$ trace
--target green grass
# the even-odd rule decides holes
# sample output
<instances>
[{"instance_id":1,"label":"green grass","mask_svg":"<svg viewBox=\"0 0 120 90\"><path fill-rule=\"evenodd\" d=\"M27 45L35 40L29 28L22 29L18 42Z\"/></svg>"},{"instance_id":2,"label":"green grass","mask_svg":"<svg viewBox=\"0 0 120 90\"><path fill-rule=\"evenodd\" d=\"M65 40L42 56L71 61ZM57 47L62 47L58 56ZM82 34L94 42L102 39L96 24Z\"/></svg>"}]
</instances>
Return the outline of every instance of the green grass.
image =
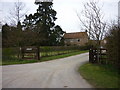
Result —
<instances>
[{"instance_id":1,"label":"green grass","mask_svg":"<svg viewBox=\"0 0 120 90\"><path fill-rule=\"evenodd\" d=\"M50 56L52 56L60 54L66 54L71 52L75 52L79 50L68 50L70 51L66 50L68 51L54 51L42 52L39 54L43 57Z\"/></svg>"},{"instance_id":2,"label":"green grass","mask_svg":"<svg viewBox=\"0 0 120 90\"><path fill-rule=\"evenodd\" d=\"M119 78L117 77L120 77L120 75L118 75L118 71L114 68L113 69L111 65L105 65L107 66L103 65L93 64L88 63L83 65L79 68L79 71L80 73L83 77L84 78L92 85L96 88L120 88L119 84L118 86Z\"/></svg>"},{"instance_id":3,"label":"green grass","mask_svg":"<svg viewBox=\"0 0 120 90\"><path fill-rule=\"evenodd\" d=\"M59 55L54 56L46 57L41 58L41 61L45 61L57 59L67 57L79 54L88 52L88 50L84 50L86 51L82 51L72 52L67 54Z\"/></svg>"},{"instance_id":4,"label":"green grass","mask_svg":"<svg viewBox=\"0 0 120 90\"><path fill-rule=\"evenodd\" d=\"M86 51L81 51L66 53L68 54L58 55L46 57L42 57L41 60L16 60L18 59L5 60L2 61L2 65L7 65L20 64L32 63L39 62L47 61L57 59L71 56L83 53L88 52L88 50L84 50Z\"/></svg>"},{"instance_id":5,"label":"green grass","mask_svg":"<svg viewBox=\"0 0 120 90\"><path fill-rule=\"evenodd\" d=\"M7 65L20 64L33 63L38 62L38 60L37 60L13 60L9 61L2 61L2 65Z\"/></svg>"},{"instance_id":6,"label":"green grass","mask_svg":"<svg viewBox=\"0 0 120 90\"><path fill-rule=\"evenodd\" d=\"M2 60L0 60L0 65L2 65Z\"/></svg>"}]
</instances>

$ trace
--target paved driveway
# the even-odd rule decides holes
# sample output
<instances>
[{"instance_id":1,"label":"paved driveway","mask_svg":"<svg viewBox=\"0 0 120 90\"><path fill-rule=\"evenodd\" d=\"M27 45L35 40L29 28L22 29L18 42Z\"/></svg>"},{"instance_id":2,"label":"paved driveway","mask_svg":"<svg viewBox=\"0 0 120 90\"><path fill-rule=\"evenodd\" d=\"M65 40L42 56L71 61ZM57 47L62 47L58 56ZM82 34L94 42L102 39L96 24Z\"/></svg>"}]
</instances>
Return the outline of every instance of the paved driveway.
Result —
<instances>
[{"instance_id":1,"label":"paved driveway","mask_svg":"<svg viewBox=\"0 0 120 90\"><path fill-rule=\"evenodd\" d=\"M91 88L92 86L87 83L80 75L77 71L79 66L88 61L88 53L83 53L85 54L82 54L65 58L49 61L45 62L29 64L13 65L3 66L3 78L2 76L3 81L2 82L3 88Z\"/></svg>"}]
</instances>

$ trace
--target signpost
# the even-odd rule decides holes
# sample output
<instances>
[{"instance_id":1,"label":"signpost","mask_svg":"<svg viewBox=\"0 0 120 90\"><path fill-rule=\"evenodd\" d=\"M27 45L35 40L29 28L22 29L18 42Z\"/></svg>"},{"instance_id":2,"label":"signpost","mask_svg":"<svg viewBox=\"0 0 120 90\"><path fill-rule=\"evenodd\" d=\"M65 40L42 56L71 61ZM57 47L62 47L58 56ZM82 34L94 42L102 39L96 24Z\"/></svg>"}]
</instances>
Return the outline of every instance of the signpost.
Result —
<instances>
[{"instance_id":1,"label":"signpost","mask_svg":"<svg viewBox=\"0 0 120 90\"><path fill-rule=\"evenodd\" d=\"M36 47L31 46L27 47L22 47L21 49L21 53L22 59L35 59L40 60L40 52L39 47Z\"/></svg>"}]
</instances>

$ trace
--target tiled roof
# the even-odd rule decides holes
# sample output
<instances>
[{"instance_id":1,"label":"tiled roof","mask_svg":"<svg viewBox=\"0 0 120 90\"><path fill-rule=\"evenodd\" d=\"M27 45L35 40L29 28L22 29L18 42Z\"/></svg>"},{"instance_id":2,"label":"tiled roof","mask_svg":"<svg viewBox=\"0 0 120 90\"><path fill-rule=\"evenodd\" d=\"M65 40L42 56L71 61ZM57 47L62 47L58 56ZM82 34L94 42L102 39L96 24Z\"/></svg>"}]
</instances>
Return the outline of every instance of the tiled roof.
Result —
<instances>
[{"instance_id":1,"label":"tiled roof","mask_svg":"<svg viewBox=\"0 0 120 90\"><path fill-rule=\"evenodd\" d=\"M65 39L69 39L82 38L88 36L87 33L88 32L77 32L75 33L65 33L64 37Z\"/></svg>"}]
</instances>

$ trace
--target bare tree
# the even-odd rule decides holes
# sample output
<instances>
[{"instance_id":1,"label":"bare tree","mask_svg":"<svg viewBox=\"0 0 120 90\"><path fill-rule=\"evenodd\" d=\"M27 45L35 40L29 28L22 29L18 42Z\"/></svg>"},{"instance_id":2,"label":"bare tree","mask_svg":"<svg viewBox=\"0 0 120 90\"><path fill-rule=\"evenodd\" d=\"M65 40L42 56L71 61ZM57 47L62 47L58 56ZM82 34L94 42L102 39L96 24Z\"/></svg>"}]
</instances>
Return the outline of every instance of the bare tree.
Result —
<instances>
[{"instance_id":1,"label":"bare tree","mask_svg":"<svg viewBox=\"0 0 120 90\"><path fill-rule=\"evenodd\" d=\"M11 9L9 15L10 13L9 17L11 24L15 25L19 24L17 23L22 20L25 15L27 11L26 9L25 11L25 5L22 1L21 3L19 0L18 1L14 3L14 7Z\"/></svg>"},{"instance_id":2,"label":"bare tree","mask_svg":"<svg viewBox=\"0 0 120 90\"><path fill-rule=\"evenodd\" d=\"M84 27L85 31L86 29L89 35L89 38L93 40L94 40L94 41L96 45L97 49L99 49L101 45L101 39L102 41L104 37L106 32L106 24L107 23L103 22L103 18L104 16L101 8L98 6L99 2L100 1L94 2L96 1L90 1L85 4L84 5L84 11L82 11L82 18L84 19L81 19L81 17L77 12L77 15L80 21ZM99 56L98 59L99 61Z\"/></svg>"},{"instance_id":3,"label":"bare tree","mask_svg":"<svg viewBox=\"0 0 120 90\"><path fill-rule=\"evenodd\" d=\"M80 21L84 27L85 30L87 30L89 35L90 39L96 40L97 42L97 46L100 46L100 42L104 37L106 30L106 24L107 23L103 22L103 17L104 17L100 7L98 6L98 2L90 1L91 2L86 2L88 3L84 4L84 11L82 11L82 14L84 19L83 21L78 13L77 15Z\"/></svg>"}]
</instances>

